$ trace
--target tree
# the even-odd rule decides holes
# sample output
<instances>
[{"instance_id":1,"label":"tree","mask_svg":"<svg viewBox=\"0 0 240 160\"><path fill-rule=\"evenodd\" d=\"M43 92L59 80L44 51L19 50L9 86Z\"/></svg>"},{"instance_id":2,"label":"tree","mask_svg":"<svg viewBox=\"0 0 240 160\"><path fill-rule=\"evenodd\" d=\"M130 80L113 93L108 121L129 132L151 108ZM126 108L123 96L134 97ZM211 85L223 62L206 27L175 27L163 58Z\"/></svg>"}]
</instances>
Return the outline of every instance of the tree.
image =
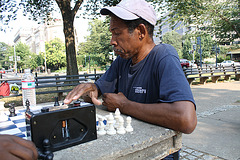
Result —
<instances>
[{"instance_id":1,"label":"tree","mask_svg":"<svg viewBox=\"0 0 240 160\"><path fill-rule=\"evenodd\" d=\"M239 14L240 6L240 0L189 0L185 1L179 0L165 0L165 2L162 0L150 0L159 5L155 8L160 12L165 13L159 22L162 25L166 23L170 23L172 27L175 27L179 22L183 22L183 25L190 26L194 25L198 27L198 29L216 36L217 40L220 42L227 42L227 41L231 42L239 38L240 38L240 24L239 26L240 20Z\"/></svg>"},{"instance_id":2,"label":"tree","mask_svg":"<svg viewBox=\"0 0 240 160\"><path fill-rule=\"evenodd\" d=\"M183 47L182 50L183 48L182 53L183 53L182 58L190 60L193 60L193 54L195 54L191 51L193 51L192 42L191 44L191 39L188 37L184 39Z\"/></svg>"},{"instance_id":3,"label":"tree","mask_svg":"<svg viewBox=\"0 0 240 160\"><path fill-rule=\"evenodd\" d=\"M163 43L171 44L177 51L180 58L182 58L182 36L176 32L174 31L170 31L172 32L167 32L167 33L163 35L162 40Z\"/></svg>"},{"instance_id":4,"label":"tree","mask_svg":"<svg viewBox=\"0 0 240 160\"><path fill-rule=\"evenodd\" d=\"M19 7L16 5L18 5L16 1L6 0L2 1L2 0L0 2L0 21L4 26L1 25L0 27L0 31L5 31L6 27L8 28L8 26L7 25L10 20L15 20L16 18L17 12Z\"/></svg>"},{"instance_id":5,"label":"tree","mask_svg":"<svg viewBox=\"0 0 240 160\"><path fill-rule=\"evenodd\" d=\"M61 68L66 66L66 63L65 58L66 60L65 48L63 42L61 42L61 40L57 38L56 38L48 43L46 41L45 47L46 51L46 55L47 67L53 70L57 70ZM77 69L78 68L74 69L77 70Z\"/></svg>"},{"instance_id":6,"label":"tree","mask_svg":"<svg viewBox=\"0 0 240 160\"><path fill-rule=\"evenodd\" d=\"M10 46L9 46L5 43L4 42L0 42L0 69L3 68L7 69L8 68L7 61L8 50Z\"/></svg>"},{"instance_id":7,"label":"tree","mask_svg":"<svg viewBox=\"0 0 240 160\"><path fill-rule=\"evenodd\" d=\"M36 54L31 52L29 46L20 42L15 45L15 49L16 57L17 55L20 59L21 60L17 61L17 66L19 70L28 68L33 69L35 69L37 66L37 64L35 60ZM8 48L5 57L6 63L6 67L14 66L14 47L12 46ZM11 56L13 57L13 61L9 61L9 57Z\"/></svg>"},{"instance_id":8,"label":"tree","mask_svg":"<svg viewBox=\"0 0 240 160\"><path fill-rule=\"evenodd\" d=\"M112 47L110 44L111 34L109 31L109 19L108 19L105 21L98 20L96 19L89 23L89 27L90 35L86 37L86 42L84 42L79 45L79 55L90 56L91 60L95 61L92 63L97 63L97 65L104 66L112 60L109 60L109 52L112 52Z\"/></svg>"},{"instance_id":9,"label":"tree","mask_svg":"<svg viewBox=\"0 0 240 160\"><path fill-rule=\"evenodd\" d=\"M62 15L63 21L64 30L65 38L66 56L67 66L67 75L71 75L78 74L75 46L74 28L73 25L74 19L79 9L85 9L85 13L81 16L89 17L91 14L94 17L99 14L99 8L106 5L111 5L109 6L115 5L121 1L119 0L108 1L104 0L87 0L85 4L82 7L83 0L74 0L75 4L72 8L72 0L52 0L46 1L42 0L38 1L34 0L22 0L19 4L14 1L14 3L8 0L7 0L2 3L2 0L0 3L0 20L4 21L4 24L7 25L9 20L16 19L16 15L18 8L22 7L24 11L24 14L26 17L29 12L30 14L30 19L41 21L47 21L53 17L50 16L52 11L56 11L55 1ZM7 14L9 16L4 16Z\"/></svg>"}]
</instances>

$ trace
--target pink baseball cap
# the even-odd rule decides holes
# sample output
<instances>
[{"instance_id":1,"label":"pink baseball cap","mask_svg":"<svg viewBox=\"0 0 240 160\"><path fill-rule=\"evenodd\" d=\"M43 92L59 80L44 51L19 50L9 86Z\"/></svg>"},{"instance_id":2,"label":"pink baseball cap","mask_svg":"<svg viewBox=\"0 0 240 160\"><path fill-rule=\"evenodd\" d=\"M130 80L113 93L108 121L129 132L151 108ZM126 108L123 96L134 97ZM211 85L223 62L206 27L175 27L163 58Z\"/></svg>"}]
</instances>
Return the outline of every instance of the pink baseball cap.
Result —
<instances>
[{"instance_id":1,"label":"pink baseball cap","mask_svg":"<svg viewBox=\"0 0 240 160\"><path fill-rule=\"evenodd\" d=\"M102 9L101 9L100 13L103 15L109 15L109 12L111 12L118 17L124 20L134 20L140 18L140 17L147 21L154 26L156 24L156 20L157 20L155 11L151 5L144 0L122 0L120 3L115 6L111 7L106 7Z\"/></svg>"}]
</instances>

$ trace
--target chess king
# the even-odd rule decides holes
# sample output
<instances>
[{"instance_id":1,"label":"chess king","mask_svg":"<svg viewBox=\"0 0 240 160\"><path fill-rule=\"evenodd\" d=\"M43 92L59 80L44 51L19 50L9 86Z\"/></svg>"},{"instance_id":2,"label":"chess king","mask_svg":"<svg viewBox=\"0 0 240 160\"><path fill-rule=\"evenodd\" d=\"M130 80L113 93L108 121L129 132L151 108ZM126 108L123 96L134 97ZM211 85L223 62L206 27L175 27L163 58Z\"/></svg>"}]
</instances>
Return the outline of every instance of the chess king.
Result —
<instances>
[{"instance_id":1,"label":"chess king","mask_svg":"<svg viewBox=\"0 0 240 160\"><path fill-rule=\"evenodd\" d=\"M115 53L118 57L104 75L94 83L86 83L76 86L65 98L64 103L69 104L72 100L76 100L82 96L86 100L91 100L95 105L106 105L109 111L115 111L117 107L122 113L141 120L188 134L192 133L196 126L197 122L195 101L194 101L191 90L182 70L177 52L174 47L168 44L160 44L156 45L153 40L153 33L156 22L156 15L152 6L144 0L122 0L117 6L102 8L100 14L110 16L110 31L112 35L110 43L113 47ZM167 157L169 159L179 159L179 154L177 152ZM97 99L102 95L103 102Z\"/></svg>"}]
</instances>

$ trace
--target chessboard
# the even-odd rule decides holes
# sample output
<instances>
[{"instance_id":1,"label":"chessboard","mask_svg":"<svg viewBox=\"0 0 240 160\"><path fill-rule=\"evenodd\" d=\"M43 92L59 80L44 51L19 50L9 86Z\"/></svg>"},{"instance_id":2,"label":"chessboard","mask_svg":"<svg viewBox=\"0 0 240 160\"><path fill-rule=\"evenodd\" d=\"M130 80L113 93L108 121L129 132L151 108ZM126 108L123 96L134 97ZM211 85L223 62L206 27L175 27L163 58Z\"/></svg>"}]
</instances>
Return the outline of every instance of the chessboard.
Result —
<instances>
[{"instance_id":1,"label":"chessboard","mask_svg":"<svg viewBox=\"0 0 240 160\"><path fill-rule=\"evenodd\" d=\"M26 132L25 114L25 109L20 109L15 111L16 115L17 116L9 117L9 116L7 112L3 112L3 115L0 115L8 118L4 119L1 119L0 124L0 134L6 134L15 135L22 138L27 139Z\"/></svg>"}]
</instances>

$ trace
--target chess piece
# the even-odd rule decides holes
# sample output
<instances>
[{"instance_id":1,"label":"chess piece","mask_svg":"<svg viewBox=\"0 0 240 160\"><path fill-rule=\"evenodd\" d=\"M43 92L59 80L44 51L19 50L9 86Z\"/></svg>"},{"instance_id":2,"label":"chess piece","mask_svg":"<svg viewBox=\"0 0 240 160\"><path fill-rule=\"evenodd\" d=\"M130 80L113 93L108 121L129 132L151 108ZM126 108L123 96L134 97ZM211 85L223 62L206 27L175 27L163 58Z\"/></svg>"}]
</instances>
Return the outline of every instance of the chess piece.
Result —
<instances>
[{"instance_id":1,"label":"chess piece","mask_svg":"<svg viewBox=\"0 0 240 160\"><path fill-rule=\"evenodd\" d=\"M108 130L109 126L108 119L109 115L106 115L105 117L107 121L106 122L105 130Z\"/></svg>"},{"instance_id":2,"label":"chess piece","mask_svg":"<svg viewBox=\"0 0 240 160\"><path fill-rule=\"evenodd\" d=\"M53 160L53 155L54 157L52 150L51 152L51 147L49 139L44 139L42 144L43 146L43 151L39 150L38 151L38 159L45 160Z\"/></svg>"},{"instance_id":3,"label":"chess piece","mask_svg":"<svg viewBox=\"0 0 240 160\"><path fill-rule=\"evenodd\" d=\"M124 126L124 121L123 117L120 116L119 119L119 126L117 130L117 133L120 134L125 134L126 132Z\"/></svg>"},{"instance_id":4,"label":"chess piece","mask_svg":"<svg viewBox=\"0 0 240 160\"><path fill-rule=\"evenodd\" d=\"M25 103L26 107L26 112L30 111L30 101L27 99Z\"/></svg>"},{"instance_id":5,"label":"chess piece","mask_svg":"<svg viewBox=\"0 0 240 160\"><path fill-rule=\"evenodd\" d=\"M103 118L101 117L97 118L99 119L98 124L98 129L97 134L100 135L105 135L106 133L105 129L104 131L105 126L103 122Z\"/></svg>"},{"instance_id":6,"label":"chess piece","mask_svg":"<svg viewBox=\"0 0 240 160\"><path fill-rule=\"evenodd\" d=\"M15 112L15 110L14 103L10 104L9 105L9 113L10 111L9 117L12 117L17 115Z\"/></svg>"},{"instance_id":7,"label":"chess piece","mask_svg":"<svg viewBox=\"0 0 240 160\"><path fill-rule=\"evenodd\" d=\"M114 124L114 118L111 112L110 115L108 117L107 122L109 125L109 127L107 131L107 134L112 135L116 134L116 130L115 130L114 126L113 122Z\"/></svg>"},{"instance_id":8,"label":"chess piece","mask_svg":"<svg viewBox=\"0 0 240 160\"><path fill-rule=\"evenodd\" d=\"M121 114L118 107L117 109L116 107L115 115L114 119L115 117L115 122L114 127L117 129L119 126L119 122L120 114Z\"/></svg>"},{"instance_id":9,"label":"chess piece","mask_svg":"<svg viewBox=\"0 0 240 160\"><path fill-rule=\"evenodd\" d=\"M133 127L131 125L131 118L132 117L128 116L126 122L127 122L126 131L128 132L132 132L133 131Z\"/></svg>"},{"instance_id":10,"label":"chess piece","mask_svg":"<svg viewBox=\"0 0 240 160\"><path fill-rule=\"evenodd\" d=\"M59 102L58 101L58 97L55 97L55 101L54 106L60 106Z\"/></svg>"}]
</instances>

